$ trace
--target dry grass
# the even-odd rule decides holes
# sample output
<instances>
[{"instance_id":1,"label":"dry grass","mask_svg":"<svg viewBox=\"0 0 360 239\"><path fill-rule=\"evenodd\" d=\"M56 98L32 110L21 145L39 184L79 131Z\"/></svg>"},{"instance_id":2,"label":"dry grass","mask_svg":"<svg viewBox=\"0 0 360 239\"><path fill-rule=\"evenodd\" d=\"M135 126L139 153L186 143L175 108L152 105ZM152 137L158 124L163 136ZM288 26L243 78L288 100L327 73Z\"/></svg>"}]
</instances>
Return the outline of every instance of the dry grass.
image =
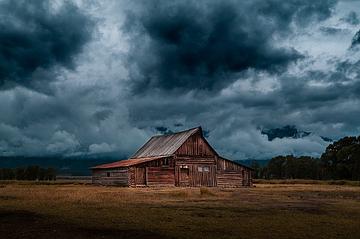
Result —
<instances>
[{"instance_id":1,"label":"dry grass","mask_svg":"<svg viewBox=\"0 0 360 239\"><path fill-rule=\"evenodd\" d=\"M257 179L253 181L258 184L312 184L331 185L341 185L356 186L360 186L360 181L340 180L315 180L295 179L279 179L281 180L275 179L270 180L268 179Z\"/></svg>"},{"instance_id":2,"label":"dry grass","mask_svg":"<svg viewBox=\"0 0 360 239\"><path fill-rule=\"evenodd\" d=\"M212 188L125 188L62 184L41 185L26 183L7 183L0 186L0 234L10 238L147 238L280 238L357 238L360 233L360 187L331 185L289 184L258 184L253 188L228 189Z\"/></svg>"}]
</instances>

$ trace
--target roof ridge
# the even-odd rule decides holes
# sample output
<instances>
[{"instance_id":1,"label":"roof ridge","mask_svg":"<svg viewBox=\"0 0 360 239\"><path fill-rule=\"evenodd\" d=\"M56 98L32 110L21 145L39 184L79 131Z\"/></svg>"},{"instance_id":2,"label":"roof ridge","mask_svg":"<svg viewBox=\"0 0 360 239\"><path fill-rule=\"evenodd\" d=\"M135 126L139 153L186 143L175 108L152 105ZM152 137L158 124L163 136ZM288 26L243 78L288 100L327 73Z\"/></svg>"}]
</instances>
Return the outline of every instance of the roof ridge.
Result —
<instances>
[{"instance_id":1,"label":"roof ridge","mask_svg":"<svg viewBox=\"0 0 360 239\"><path fill-rule=\"evenodd\" d=\"M151 138L166 136L171 135L179 134L183 133L196 129L202 129L201 126L196 126L198 127L194 127L189 129L176 132L169 133L165 134L153 135Z\"/></svg>"}]
</instances>

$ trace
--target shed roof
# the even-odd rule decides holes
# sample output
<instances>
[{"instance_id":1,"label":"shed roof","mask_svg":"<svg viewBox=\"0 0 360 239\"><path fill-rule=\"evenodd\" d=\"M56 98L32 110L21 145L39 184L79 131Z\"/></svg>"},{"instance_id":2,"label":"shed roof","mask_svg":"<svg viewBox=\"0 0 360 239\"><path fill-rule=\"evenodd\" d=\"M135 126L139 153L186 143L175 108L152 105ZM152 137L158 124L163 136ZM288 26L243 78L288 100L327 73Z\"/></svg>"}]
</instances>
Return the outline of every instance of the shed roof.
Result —
<instances>
[{"instance_id":1,"label":"shed roof","mask_svg":"<svg viewBox=\"0 0 360 239\"><path fill-rule=\"evenodd\" d=\"M197 132L203 133L201 127L197 127L191 129L171 134L154 136L141 147L131 158L141 158L146 157L163 156L170 155L174 154L179 147L191 136Z\"/></svg>"},{"instance_id":2,"label":"shed roof","mask_svg":"<svg viewBox=\"0 0 360 239\"><path fill-rule=\"evenodd\" d=\"M132 158L127 160L117 161L112 163L104 164L93 167L91 168L94 169L105 169L123 167L127 167L155 160L167 157L170 157L168 156L160 156L156 157L152 157L136 158Z\"/></svg>"}]
</instances>

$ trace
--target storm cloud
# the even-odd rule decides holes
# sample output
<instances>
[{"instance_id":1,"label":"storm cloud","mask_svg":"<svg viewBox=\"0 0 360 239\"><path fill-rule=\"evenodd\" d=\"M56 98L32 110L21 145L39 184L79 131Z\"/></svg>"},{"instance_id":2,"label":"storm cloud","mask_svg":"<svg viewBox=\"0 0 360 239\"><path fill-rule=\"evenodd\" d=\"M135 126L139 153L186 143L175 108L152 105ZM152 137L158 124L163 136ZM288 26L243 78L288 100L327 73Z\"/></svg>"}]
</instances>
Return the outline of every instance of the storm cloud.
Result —
<instances>
[{"instance_id":1,"label":"storm cloud","mask_svg":"<svg viewBox=\"0 0 360 239\"><path fill-rule=\"evenodd\" d=\"M208 140L220 154L233 159L268 158L282 154L319 156L329 143L326 138L336 140L347 135L359 135L360 129L360 53L355 35L359 30L356 20L360 9L360 1L261 0L247 1L133 1L124 0L88 1L0 1L0 42L1 89L0 94L0 155L66 155L112 155L120 159L130 155L152 135L173 132L201 125ZM299 132L305 132L292 137L275 137L271 140L261 132L268 130L281 129L290 124ZM42 90L36 89L35 84L40 84ZM3 87L12 83L12 87Z\"/></svg>"},{"instance_id":2,"label":"storm cloud","mask_svg":"<svg viewBox=\"0 0 360 239\"><path fill-rule=\"evenodd\" d=\"M293 47L276 45L276 39L290 33L292 24L304 26L309 24L313 21L320 21L329 17L335 1L271 1L198 1L194 3L190 1L166 1L142 2L140 9L129 13L124 29L128 32L132 39L132 49L129 56L129 63L132 67L132 77L137 91L142 91L146 88L174 89L178 88L211 90L216 87L221 89L239 78L239 73L250 68L270 72L278 72L284 70L290 64L304 56Z\"/></svg>"},{"instance_id":3,"label":"storm cloud","mask_svg":"<svg viewBox=\"0 0 360 239\"><path fill-rule=\"evenodd\" d=\"M31 79L32 74L37 70L48 69L56 65L60 65L69 68L74 68L74 63L73 58L80 52L84 44L90 40L93 23L83 12L72 3L67 1L61 3L52 1L21 0L17 1L3 0L0 3L0 86L7 82L15 82L19 84L28 84Z\"/></svg>"}]
</instances>

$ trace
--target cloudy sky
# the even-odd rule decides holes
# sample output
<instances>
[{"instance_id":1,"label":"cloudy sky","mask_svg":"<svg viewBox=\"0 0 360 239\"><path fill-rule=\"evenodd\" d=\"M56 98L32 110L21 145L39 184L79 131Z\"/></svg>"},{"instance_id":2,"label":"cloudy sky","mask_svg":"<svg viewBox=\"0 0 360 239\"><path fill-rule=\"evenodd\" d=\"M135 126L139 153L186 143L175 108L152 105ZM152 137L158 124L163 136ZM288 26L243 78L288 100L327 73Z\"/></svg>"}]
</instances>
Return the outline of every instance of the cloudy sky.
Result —
<instances>
[{"instance_id":1,"label":"cloudy sky","mask_svg":"<svg viewBox=\"0 0 360 239\"><path fill-rule=\"evenodd\" d=\"M233 159L266 158L281 154L289 154L319 156L328 143L322 136L336 140L343 136L360 134L360 26L360 0L310 0L178 1L120 1L116 0L70 1L0 0L0 156L21 155L31 156L48 155L87 155L109 153L121 157L130 155L152 135L194 127L201 125L206 132L207 140L222 154ZM293 124L299 131L312 132L305 137L269 139L264 130L282 127Z\"/></svg>"}]
</instances>

